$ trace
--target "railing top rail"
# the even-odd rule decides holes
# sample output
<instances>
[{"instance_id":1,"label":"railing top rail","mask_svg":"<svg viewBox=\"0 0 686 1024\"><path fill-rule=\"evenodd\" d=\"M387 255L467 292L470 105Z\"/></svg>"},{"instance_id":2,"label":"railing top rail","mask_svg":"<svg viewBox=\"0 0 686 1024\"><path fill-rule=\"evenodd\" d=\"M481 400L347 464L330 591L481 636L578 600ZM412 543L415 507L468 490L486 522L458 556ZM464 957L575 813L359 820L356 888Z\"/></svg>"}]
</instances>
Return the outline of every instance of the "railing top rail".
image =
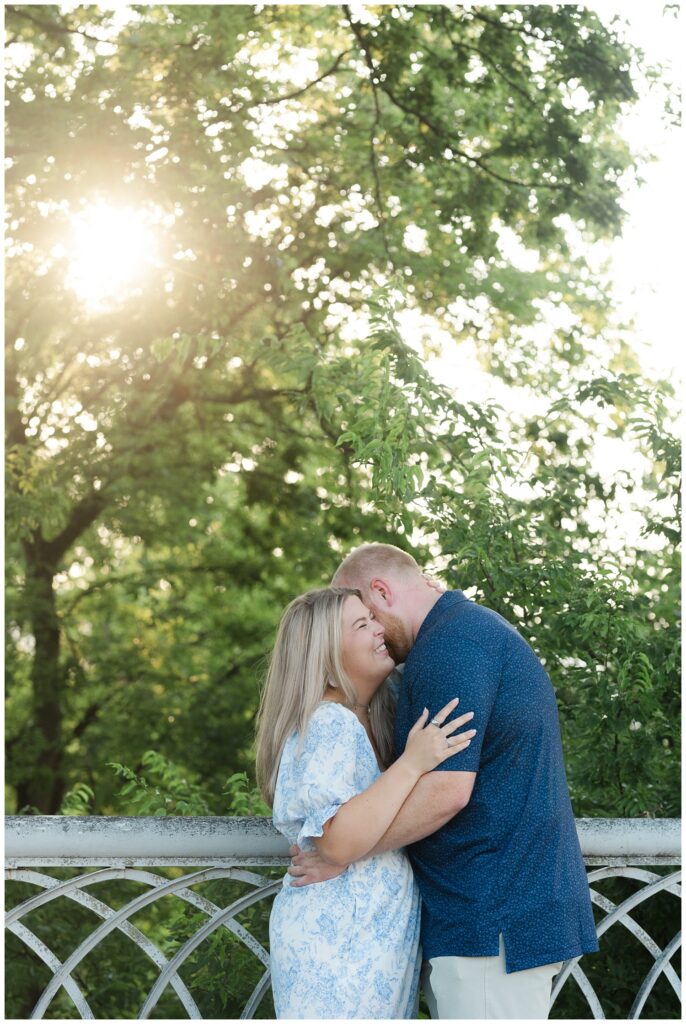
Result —
<instances>
[{"instance_id":1,"label":"railing top rail","mask_svg":"<svg viewBox=\"0 0 686 1024\"><path fill-rule=\"evenodd\" d=\"M266 817L220 817L8 816L5 825L5 858L8 867L38 865L78 866L83 865L193 865L282 864L287 861L288 843ZM576 821L582 851L587 863L621 863L678 864L681 859L681 819L615 819L593 818Z\"/></svg>"},{"instance_id":2,"label":"railing top rail","mask_svg":"<svg viewBox=\"0 0 686 1024\"><path fill-rule=\"evenodd\" d=\"M648 819L644 818L584 818L575 820L583 855L587 862L598 862L607 858L629 858L635 863L657 856L663 863L681 863L681 818Z\"/></svg>"}]
</instances>

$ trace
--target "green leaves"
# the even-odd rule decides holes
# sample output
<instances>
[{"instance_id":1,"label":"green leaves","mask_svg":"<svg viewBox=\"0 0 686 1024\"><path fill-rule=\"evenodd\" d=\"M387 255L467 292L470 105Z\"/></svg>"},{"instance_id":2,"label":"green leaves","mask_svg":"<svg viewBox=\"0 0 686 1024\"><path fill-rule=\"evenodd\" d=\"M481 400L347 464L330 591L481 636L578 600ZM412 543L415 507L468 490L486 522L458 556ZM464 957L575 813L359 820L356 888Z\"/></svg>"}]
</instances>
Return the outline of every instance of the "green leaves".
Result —
<instances>
[{"instance_id":1,"label":"green leaves","mask_svg":"<svg viewBox=\"0 0 686 1024\"><path fill-rule=\"evenodd\" d=\"M206 815L211 813L207 796L202 787L187 778L187 772L156 751L148 750L140 760L145 773L137 774L125 765L115 762L108 762L106 766L112 768L115 774L127 780L118 792L119 800L135 814L160 816L173 815Z\"/></svg>"},{"instance_id":2,"label":"green leaves","mask_svg":"<svg viewBox=\"0 0 686 1024\"><path fill-rule=\"evenodd\" d=\"M7 7L7 455L8 787L12 805L68 813L264 813L251 779L255 711L266 658L282 608L296 593L328 582L341 555L364 540L399 542L515 624L546 661L558 698L575 813L673 815L678 810L678 559L680 449L671 387L642 376L625 325L615 325L605 284L566 235L576 227L586 240L612 238L622 228L622 175L632 161L618 127L641 79L638 55L588 8L567 5L374 7L359 15L335 5L138 5L122 16L92 7ZM72 287L74 222L98 204L135 213L152 232L146 270L99 306L84 301ZM239 1006L225 985L227 948L218 940L196 968L215 1017ZM27 791L49 745L61 747L53 770L56 798ZM47 671L53 713L46 714L37 678ZM105 236L89 272L115 249ZM485 385L468 371L474 356L488 375ZM45 641L45 607L60 637Z\"/></svg>"},{"instance_id":3,"label":"green leaves","mask_svg":"<svg viewBox=\"0 0 686 1024\"><path fill-rule=\"evenodd\" d=\"M572 253L564 224L583 224L585 237L612 237L622 221L618 174L630 163L617 118L634 96L635 54L593 13L580 8L461 9L423 4L399 15L383 5L364 22L338 8L250 7L138 5L127 22L94 9L9 8L8 13L8 316L8 556L14 728L31 720L37 608L25 583L28 568L58 534L68 539L63 561L49 563L61 633L55 697L65 716L64 793L110 763L138 763L151 745L173 764L188 764L195 785L211 779L216 810L226 774L249 769L257 676L282 604L302 588L328 580L339 553L363 539L423 538L448 566L448 582L465 586L518 623L548 660L571 710L594 698L597 667L648 701L640 653L650 660L661 701L670 701L676 569L670 547L678 534L679 450L668 387L644 380L620 330L610 330L605 288ZM72 218L99 203L141 211L155 238L152 269L102 309L86 306L69 285ZM483 400L460 375L440 382L405 324L413 317L433 353L465 344L491 373L493 399ZM170 806L155 795L165 769L151 764L155 784L124 778L125 797L162 814ZM638 463L600 470L595 455L608 440L630 444ZM616 541L611 523L627 514L640 518L640 551ZM93 806L112 806L112 779L94 784ZM170 797L182 810L201 798L189 784ZM132 701L141 721L127 723ZM225 755L226 733L237 739Z\"/></svg>"},{"instance_id":4,"label":"green leaves","mask_svg":"<svg viewBox=\"0 0 686 1024\"><path fill-rule=\"evenodd\" d=\"M92 802L95 796L94 790L89 786L82 782L78 782L64 796L59 812L61 814L71 816L82 816L92 813Z\"/></svg>"},{"instance_id":5,"label":"green leaves","mask_svg":"<svg viewBox=\"0 0 686 1024\"><path fill-rule=\"evenodd\" d=\"M158 816L177 815L211 815L215 797L206 787L187 778L188 772L156 751L148 750L140 760L144 771L139 775L123 764L110 761L107 765L118 776L127 780L119 790L118 799L129 813ZM227 778L222 791L226 805L221 814L241 816L270 814L269 809L264 803L256 786L250 782L245 772L236 772ZM86 785L76 785L66 798L63 813L86 813L76 809L95 794Z\"/></svg>"},{"instance_id":6,"label":"green leaves","mask_svg":"<svg viewBox=\"0 0 686 1024\"><path fill-rule=\"evenodd\" d=\"M224 813L228 815L245 816L268 816L272 813L263 800L257 787L249 779L245 772L234 773L227 779L222 792L227 799L227 806Z\"/></svg>"}]
</instances>

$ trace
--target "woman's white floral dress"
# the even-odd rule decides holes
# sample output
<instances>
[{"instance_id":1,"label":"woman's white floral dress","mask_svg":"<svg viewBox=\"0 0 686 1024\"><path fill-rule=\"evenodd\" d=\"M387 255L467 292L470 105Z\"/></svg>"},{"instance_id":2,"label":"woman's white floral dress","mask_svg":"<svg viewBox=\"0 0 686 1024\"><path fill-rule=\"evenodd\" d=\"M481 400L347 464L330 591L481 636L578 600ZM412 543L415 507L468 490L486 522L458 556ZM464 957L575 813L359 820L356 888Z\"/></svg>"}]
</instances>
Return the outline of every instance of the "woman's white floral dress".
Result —
<instances>
[{"instance_id":1,"label":"woman's white floral dress","mask_svg":"<svg viewBox=\"0 0 686 1024\"><path fill-rule=\"evenodd\" d=\"M295 888L288 873L274 902L270 922L272 982L276 1013L279 1018L320 1019L341 1018L415 1018L420 961L419 940L420 901L410 864L403 851L392 851L360 860L330 881ZM273 811L274 824L289 840L304 849L313 848L312 838L323 835L323 826L347 800L370 786L381 774L367 734L353 712L334 702L321 702L309 723L300 755L296 757L299 736L294 733L286 743L279 768Z\"/></svg>"}]
</instances>

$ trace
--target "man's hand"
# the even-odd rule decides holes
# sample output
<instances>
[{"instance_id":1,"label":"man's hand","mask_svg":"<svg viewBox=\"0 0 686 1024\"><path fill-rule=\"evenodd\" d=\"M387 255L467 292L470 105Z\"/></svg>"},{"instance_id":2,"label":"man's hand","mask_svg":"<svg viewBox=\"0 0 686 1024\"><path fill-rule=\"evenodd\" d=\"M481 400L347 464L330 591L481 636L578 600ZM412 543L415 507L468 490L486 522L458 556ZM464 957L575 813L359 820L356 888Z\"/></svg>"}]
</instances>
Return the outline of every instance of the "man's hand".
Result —
<instances>
[{"instance_id":1,"label":"man's hand","mask_svg":"<svg viewBox=\"0 0 686 1024\"><path fill-rule=\"evenodd\" d=\"M426 573L422 573L422 576L426 584L432 589L441 594L445 593L447 589L446 584L438 580Z\"/></svg>"},{"instance_id":2,"label":"man's hand","mask_svg":"<svg viewBox=\"0 0 686 1024\"><path fill-rule=\"evenodd\" d=\"M291 862L287 872L295 879L290 883L294 888L329 880L338 876L347 870L347 866L340 867L329 864L317 851L302 851L296 844L288 848Z\"/></svg>"}]
</instances>

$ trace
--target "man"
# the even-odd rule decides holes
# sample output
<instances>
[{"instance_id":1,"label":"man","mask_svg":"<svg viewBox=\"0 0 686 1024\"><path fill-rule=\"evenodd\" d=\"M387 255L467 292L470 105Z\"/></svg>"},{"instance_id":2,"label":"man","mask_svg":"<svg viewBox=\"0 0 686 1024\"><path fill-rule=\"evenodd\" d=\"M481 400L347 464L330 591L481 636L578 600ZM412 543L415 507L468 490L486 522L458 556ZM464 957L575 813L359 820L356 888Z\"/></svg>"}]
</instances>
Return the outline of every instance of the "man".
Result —
<instances>
[{"instance_id":1,"label":"man","mask_svg":"<svg viewBox=\"0 0 686 1024\"><path fill-rule=\"evenodd\" d=\"M373 853L407 845L422 897L422 947L428 964L425 991L432 1017L460 1019L548 1018L552 979L564 961L598 949L588 886L565 776L554 689L539 659L518 632L498 614L467 599L461 590L441 593L430 586L413 557L389 544L369 544L355 550L340 564L332 584L356 588L384 628L387 645L396 662L406 662L398 699L395 728L397 754L404 750L407 734L425 706L434 715L451 697L460 696L461 709L473 711L477 733L468 749L421 779ZM332 876L314 854L297 854L290 870L300 885Z\"/></svg>"}]
</instances>

